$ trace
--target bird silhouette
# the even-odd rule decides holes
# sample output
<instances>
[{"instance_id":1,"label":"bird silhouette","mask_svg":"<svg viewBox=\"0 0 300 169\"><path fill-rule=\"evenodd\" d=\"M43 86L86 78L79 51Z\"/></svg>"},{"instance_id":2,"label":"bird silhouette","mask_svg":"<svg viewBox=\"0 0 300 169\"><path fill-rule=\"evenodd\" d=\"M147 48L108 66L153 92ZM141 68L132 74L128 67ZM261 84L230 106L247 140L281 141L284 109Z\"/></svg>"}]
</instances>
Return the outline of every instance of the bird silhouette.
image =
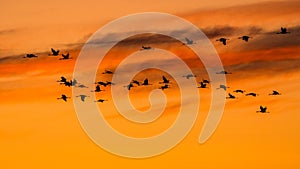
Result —
<instances>
[{"instance_id":1,"label":"bird silhouette","mask_svg":"<svg viewBox=\"0 0 300 169\"><path fill-rule=\"evenodd\" d=\"M33 54L27 54L23 57L26 58L30 58L39 57L37 55Z\"/></svg>"},{"instance_id":2,"label":"bird silhouette","mask_svg":"<svg viewBox=\"0 0 300 169\"><path fill-rule=\"evenodd\" d=\"M229 40L230 39L225 38L220 38L215 41L219 41L224 45L228 44L226 43L228 39Z\"/></svg>"},{"instance_id":3,"label":"bird silhouette","mask_svg":"<svg viewBox=\"0 0 300 169\"><path fill-rule=\"evenodd\" d=\"M68 81L67 80L64 76L61 76L61 79L56 82L64 83Z\"/></svg>"},{"instance_id":4,"label":"bird silhouette","mask_svg":"<svg viewBox=\"0 0 300 169\"><path fill-rule=\"evenodd\" d=\"M67 81L63 83L64 85L69 87L73 86L72 83L72 79L71 81Z\"/></svg>"},{"instance_id":5,"label":"bird silhouette","mask_svg":"<svg viewBox=\"0 0 300 169\"><path fill-rule=\"evenodd\" d=\"M237 38L240 39L241 39L245 41L246 42L248 42L249 38L253 38L245 35L243 36Z\"/></svg>"},{"instance_id":6,"label":"bird silhouette","mask_svg":"<svg viewBox=\"0 0 300 169\"><path fill-rule=\"evenodd\" d=\"M129 85L123 86L125 87L129 90L131 90L132 87L134 87L132 83L127 84Z\"/></svg>"},{"instance_id":7,"label":"bird silhouette","mask_svg":"<svg viewBox=\"0 0 300 169\"><path fill-rule=\"evenodd\" d=\"M168 88L171 87L167 84L164 85L159 88L163 90Z\"/></svg>"},{"instance_id":8,"label":"bird silhouette","mask_svg":"<svg viewBox=\"0 0 300 169\"><path fill-rule=\"evenodd\" d=\"M216 74L233 74L231 72L223 71L219 71L221 72L216 72Z\"/></svg>"},{"instance_id":9,"label":"bird silhouette","mask_svg":"<svg viewBox=\"0 0 300 169\"><path fill-rule=\"evenodd\" d=\"M277 32L277 34L286 34L291 32L287 32L287 28L283 27L281 27L281 32Z\"/></svg>"},{"instance_id":10,"label":"bird silhouette","mask_svg":"<svg viewBox=\"0 0 300 169\"><path fill-rule=\"evenodd\" d=\"M259 95L258 94L251 92L252 93L247 93L246 96L251 96L255 97Z\"/></svg>"},{"instance_id":11,"label":"bird silhouette","mask_svg":"<svg viewBox=\"0 0 300 169\"><path fill-rule=\"evenodd\" d=\"M192 74L189 74L182 76L186 78L186 79L190 79L191 77L195 77L197 76Z\"/></svg>"},{"instance_id":12,"label":"bird silhouette","mask_svg":"<svg viewBox=\"0 0 300 169\"><path fill-rule=\"evenodd\" d=\"M94 102L99 102L103 103L105 101L109 101L106 99L99 99Z\"/></svg>"},{"instance_id":13,"label":"bird silhouette","mask_svg":"<svg viewBox=\"0 0 300 169\"><path fill-rule=\"evenodd\" d=\"M202 78L202 82L205 83L209 84L211 82L209 80L203 79Z\"/></svg>"},{"instance_id":14,"label":"bird silhouette","mask_svg":"<svg viewBox=\"0 0 300 169\"><path fill-rule=\"evenodd\" d=\"M101 90L100 85L97 85L95 90L91 92L100 92L105 90Z\"/></svg>"},{"instance_id":15,"label":"bird silhouette","mask_svg":"<svg viewBox=\"0 0 300 169\"><path fill-rule=\"evenodd\" d=\"M106 82L98 81L100 82L97 82L95 83L101 85L105 87L108 85Z\"/></svg>"},{"instance_id":16,"label":"bird silhouette","mask_svg":"<svg viewBox=\"0 0 300 169\"><path fill-rule=\"evenodd\" d=\"M228 93L228 97L225 98L229 99L236 99L236 97L230 93Z\"/></svg>"},{"instance_id":17,"label":"bird silhouette","mask_svg":"<svg viewBox=\"0 0 300 169\"><path fill-rule=\"evenodd\" d=\"M268 95L280 95L282 94L277 91L273 90L273 92Z\"/></svg>"},{"instance_id":18,"label":"bird silhouette","mask_svg":"<svg viewBox=\"0 0 300 169\"><path fill-rule=\"evenodd\" d=\"M86 97L90 97L86 95L79 95L75 97L80 97L81 101L84 102Z\"/></svg>"},{"instance_id":19,"label":"bird silhouette","mask_svg":"<svg viewBox=\"0 0 300 169\"><path fill-rule=\"evenodd\" d=\"M65 101L66 103L67 101L67 99L71 98L66 96L67 95L62 94L60 98L56 98L59 99L61 99Z\"/></svg>"},{"instance_id":20,"label":"bird silhouette","mask_svg":"<svg viewBox=\"0 0 300 169\"><path fill-rule=\"evenodd\" d=\"M60 51L58 50L54 50L56 49L51 48L51 53L53 53L48 55L58 56Z\"/></svg>"},{"instance_id":21,"label":"bird silhouette","mask_svg":"<svg viewBox=\"0 0 300 169\"><path fill-rule=\"evenodd\" d=\"M168 84L170 81L164 76L162 76L163 81L158 83L162 84L160 83Z\"/></svg>"},{"instance_id":22,"label":"bird silhouette","mask_svg":"<svg viewBox=\"0 0 300 169\"><path fill-rule=\"evenodd\" d=\"M132 80L131 84L132 83L133 83L139 86L140 86L140 83L142 83L136 80Z\"/></svg>"},{"instance_id":23,"label":"bird silhouette","mask_svg":"<svg viewBox=\"0 0 300 169\"><path fill-rule=\"evenodd\" d=\"M268 112L267 111L267 107L265 106L266 107L260 106L260 110L255 112L260 113L270 113Z\"/></svg>"},{"instance_id":24,"label":"bird silhouette","mask_svg":"<svg viewBox=\"0 0 300 169\"><path fill-rule=\"evenodd\" d=\"M101 73L103 74L113 74L113 72L109 70L103 70L105 71Z\"/></svg>"},{"instance_id":25,"label":"bird silhouette","mask_svg":"<svg viewBox=\"0 0 300 169\"><path fill-rule=\"evenodd\" d=\"M106 81L106 85L114 85L116 84L110 81Z\"/></svg>"},{"instance_id":26,"label":"bird silhouette","mask_svg":"<svg viewBox=\"0 0 300 169\"><path fill-rule=\"evenodd\" d=\"M233 92L238 93L244 93L245 91L246 90L236 89L238 90L234 90Z\"/></svg>"},{"instance_id":27,"label":"bird silhouette","mask_svg":"<svg viewBox=\"0 0 300 169\"><path fill-rule=\"evenodd\" d=\"M147 78L146 78L142 84L143 85L152 85L150 84L149 83L149 82Z\"/></svg>"},{"instance_id":28,"label":"bird silhouette","mask_svg":"<svg viewBox=\"0 0 300 169\"><path fill-rule=\"evenodd\" d=\"M58 59L61 60L65 60L70 59L70 54L68 52L66 55L62 54L62 58Z\"/></svg>"},{"instance_id":29,"label":"bird silhouette","mask_svg":"<svg viewBox=\"0 0 300 169\"><path fill-rule=\"evenodd\" d=\"M150 46L142 46L142 49L140 50L149 50L153 48Z\"/></svg>"},{"instance_id":30,"label":"bird silhouette","mask_svg":"<svg viewBox=\"0 0 300 169\"><path fill-rule=\"evenodd\" d=\"M200 83L200 87L199 85L198 88L206 88L207 84L208 83L204 83L203 81L198 83Z\"/></svg>"},{"instance_id":31,"label":"bird silhouette","mask_svg":"<svg viewBox=\"0 0 300 169\"><path fill-rule=\"evenodd\" d=\"M89 88L83 84L81 84L76 87L83 88Z\"/></svg>"},{"instance_id":32,"label":"bird silhouette","mask_svg":"<svg viewBox=\"0 0 300 169\"><path fill-rule=\"evenodd\" d=\"M189 39L190 38L185 38L186 44L189 45L194 44L193 40Z\"/></svg>"},{"instance_id":33,"label":"bird silhouette","mask_svg":"<svg viewBox=\"0 0 300 169\"><path fill-rule=\"evenodd\" d=\"M224 92L225 90L226 92L227 88L231 88L226 86L226 85L221 84L219 88L216 89L224 89Z\"/></svg>"}]
</instances>

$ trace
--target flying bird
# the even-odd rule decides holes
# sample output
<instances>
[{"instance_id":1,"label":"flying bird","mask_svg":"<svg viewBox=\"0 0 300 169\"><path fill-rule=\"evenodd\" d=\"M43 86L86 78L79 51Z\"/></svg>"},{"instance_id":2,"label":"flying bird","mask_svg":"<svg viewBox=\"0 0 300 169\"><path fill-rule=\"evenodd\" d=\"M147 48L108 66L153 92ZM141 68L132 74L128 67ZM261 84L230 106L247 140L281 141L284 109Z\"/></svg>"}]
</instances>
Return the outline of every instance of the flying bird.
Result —
<instances>
[{"instance_id":1,"label":"flying bird","mask_svg":"<svg viewBox=\"0 0 300 169\"><path fill-rule=\"evenodd\" d=\"M189 39L190 38L185 38L186 44L189 45L194 44L193 40Z\"/></svg>"},{"instance_id":2,"label":"flying bird","mask_svg":"<svg viewBox=\"0 0 300 169\"><path fill-rule=\"evenodd\" d=\"M62 94L60 98L56 98L59 99L61 99L65 101L66 103L67 101L67 99L71 98L66 96L67 95Z\"/></svg>"},{"instance_id":3,"label":"flying bird","mask_svg":"<svg viewBox=\"0 0 300 169\"><path fill-rule=\"evenodd\" d=\"M131 84L132 83L133 83L139 86L140 86L140 83L142 83L136 80L132 80Z\"/></svg>"},{"instance_id":4,"label":"flying bird","mask_svg":"<svg viewBox=\"0 0 300 169\"><path fill-rule=\"evenodd\" d=\"M169 85L167 84L164 85L159 88L163 90L169 88Z\"/></svg>"},{"instance_id":5,"label":"flying bird","mask_svg":"<svg viewBox=\"0 0 300 169\"><path fill-rule=\"evenodd\" d=\"M123 86L125 87L129 90L132 88L130 87L134 87L132 83L127 84L129 85Z\"/></svg>"},{"instance_id":6,"label":"flying bird","mask_svg":"<svg viewBox=\"0 0 300 169\"><path fill-rule=\"evenodd\" d=\"M68 52L66 55L62 54L62 58L58 59L61 60L65 60L70 59L70 54Z\"/></svg>"},{"instance_id":7,"label":"flying bird","mask_svg":"<svg viewBox=\"0 0 300 169\"><path fill-rule=\"evenodd\" d=\"M219 71L221 72L216 72L216 74L233 74L231 72L223 71Z\"/></svg>"},{"instance_id":8,"label":"flying bird","mask_svg":"<svg viewBox=\"0 0 300 169\"><path fill-rule=\"evenodd\" d=\"M58 56L60 51L58 50L54 50L56 49L51 48L51 53L53 53L48 55Z\"/></svg>"},{"instance_id":9,"label":"flying bird","mask_svg":"<svg viewBox=\"0 0 300 169\"><path fill-rule=\"evenodd\" d=\"M75 97L80 97L81 101L84 102L86 97L90 97L86 95L79 95Z\"/></svg>"},{"instance_id":10,"label":"flying bird","mask_svg":"<svg viewBox=\"0 0 300 169\"><path fill-rule=\"evenodd\" d=\"M142 46L142 49L140 50L149 50L153 48L150 46Z\"/></svg>"},{"instance_id":11,"label":"flying bird","mask_svg":"<svg viewBox=\"0 0 300 169\"><path fill-rule=\"evenodd\" d=\"M68 81L67 80L64 76L61 76L61 79L56 82L64 83Z\"/></svg>"},{"instance_id":12,"label":"flying bird","mask_svg":"<svg viewBox=\"0 0 300 169\"><path fill-rule=\"evenodd\" d=\"M203 79L202 78L202 82L205 83L209 84L211 82L209 80Z\"/></svg>"},{"instance_id":13,"label":"flying bird","mask_svg":"<svg viewBox=\"0 0 300 169\"><path fill-rule=\"evenodd\" d=\"M103 74L113 74L113 72L109 70L105 70L105 71L101 73Z\"/></svg>"},{"instance_id":14,"label":"flying bird","mask_svg":"<svg viewBox=\"0 0 300 169\"><path fill-rule=\"evenodd\" d=\"M280 95L282 94L277 91L273 90L273 93L268 94L271 95Z\"/></svg>"},{"instance_id":15,"label":"flying bird","mask_svg":"<svg viewBox=\"0 0 300 169\"><path fill-rule=\"evenodd\" d=\"M224 92L225 90L226 92L227 88L231 88L226 86L226 85L221 84L219 88L216 89L224 89Z\"/></svg>"},{"instance_id":16,"label":"flying bird","mask_svg":"<svg viewBox=\"0 0 300 169\"><path fill-rule=\"evenodd\" d=\"M283 27L281 27L281 32L276 33L279 34L285 34L290 33L292 32L287 32L287 28Z\"/></svg>"},{"instance_id":17,"label":"flying bird","mask_svg":"<svg viewBox=\"0 0 300 169\"><path fill-rule=\"evenodd\" d=\"M228 97L225 98L229 99L236 99L236 97L230 93L228 93Z\"/></svg>"},{"instance_id":18,"label":"flying bird","mask_svg":"<svg viewBox=\"0 0 300 169\"><path fill-rule=\"evenodd\" d=\"M246 96L251 96L255 97L259 95L258 94L251 92L252 93L247 93Z\"/></svg>"},{"instance_id":19,"label":"flying bird","mask_svg":"<svg viewBox=\"0 0 300 169\"><path fill-rule=\"evenodd\" d=\"M148 79L146 78L142 84L143 85L150 85Z\"/></svg>"},{"instance_id":20,"label":"flying bird","mask_svg":"<svg viewBox=\"0 0 300 169\"><path fill-rule=\"evenodd\" d=\"M97 85L95 90L91 92L100 92L105 90L101 90L100 85Z\"/></svg>"},{"instance_id":21,"label":"flying bird","mask_svg":"<svg viewBox=\"0 0 300 169\"><path fill-rule=\"evenodd\" d=\"M238 90L234 90L233 92L238 93L244 93L245 91L246 90L236 89Z\"/></svg>"},{"instance_id":22,"label":"flying bird","mask_svg":"<svg viewBox=\"0 0 300 169\"><path fill-rule=\"evenodd\" d=\"M105 101L109 101L106 99L99 99L94 102L99 102L103 103Z\"/></svg>"},{"instance_id":23,"label":"flying bird","mask_svg":"<svg viewBox=\"0 0 300 169\"><path fill-rule=\"evenodd\" d=\"M261 106L260 105L260 110L255 112L260 113L258 112L263 113L270 113L266 111L267 109L266 105L265 107Z\"/></svg>"},{"instance_id":24,"label":"flying bird","mask_svg":"<svg viewBox=\"0 0 300 169\"><path fill-rule=\"evenodd\" d=\"M198 88L206 88L207 84L208 83L204 83L203 81L198 83L200 83L200 87L199 85Z\"/></svg>"},{"instance_id":25,"label":"flying bird","mask_svg":"<svg viewBox=\"0 0 300 169\"><path fill-rule=\"evenodd\" d=\"M97 82L95 83L101 85L105 87L107 86L107 83L106 82L98 81L100 82Z\"/></svg>"},{"instance_id":26,"label":"flying bird","mask_svg":"<svg viewBox=\"0 0 300 169\"><path fill-rule=\"evenodd\" d=\"M189 74L182 76L186 78L186 79L190 79L191 77L195 77L197 76L192 74Z\"/></svg>"},{"instance_id":27,"label":"flying bird","mask_svg":"<svg viewBox=\"0 0 300 169\"><path fill-rule=\"evenodd\" d=\"M168 84L170 81L164 76L162 76L163 82L159 82L160 84L163 83Z\"/></svg>"},{"instance_id":28,"label":"flying bird","mask_svg":"<svg viewBox=\"0 0 300 169\"><path fill-rule=\"evenodd\" d=\"M83 88L89 88L83 84L81 84L76 87Z\"/></svg>"},{"instance_id":29,"label":"flying bird","mask_svg":"<svg viewBox=\"0 0 300 169\"><path fill-rule=\"evenodd\" d=\"M248 42L249 38L253 38L248 36L243 35L245 36L238 37L238 39L241 39L245 41L246 42Z\"/></svg>"},{"instance_id":30,"label":"flying bird","mask_svg":"<svg viewBox=\"0 0 300 169\"><path fill-rule=\"evenodd\" d=\"M220 38L215 41L219 41L224 45L228 44L226 43L228 39L229 41L229 39L224 38Z\"/></svg>"},{"instance_id":31,"label":"flying bird","mask_svg":"<svg viewBox=\"0 0 300 169\"><path fill-rule=\"evenodd\" d=\"M26 58L30 58L39 57L37 55L33 54L27 54L23 57Z\"/></svg>"}]
</instances>

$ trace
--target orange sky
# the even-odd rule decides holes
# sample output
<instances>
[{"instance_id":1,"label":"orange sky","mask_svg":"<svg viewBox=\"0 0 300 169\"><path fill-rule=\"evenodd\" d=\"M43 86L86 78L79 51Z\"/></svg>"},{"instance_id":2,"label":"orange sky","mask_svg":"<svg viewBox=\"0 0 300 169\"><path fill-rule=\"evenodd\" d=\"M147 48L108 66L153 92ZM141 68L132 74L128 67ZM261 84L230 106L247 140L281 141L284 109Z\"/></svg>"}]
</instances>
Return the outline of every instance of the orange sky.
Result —
<instances>
[{"instance_id":1,"label":"orange sky","mask_svg":"<svg viewBox=\"0 0 300 169\"><path fill-rule=\"evenodd\" d=\"M0 46L0 146L1 150L0 161L3 168L128 168L205 168L210 169L249 168L264 169L300 168L300 163L296 160L300 152L300 127L299 122L300 118L298 105L299 97L300 69L299 65L300 33L299 20L300 1L266 1L250 0L242 1L191 1L145 1L141 0L129 2L113 0L108 2L98 1L74 1L70 2L29 0L31 1L1 1ZM238 100L227 100L223 117L214 135L204 144L199 144L197 141L208 111L211 97L210 93L211 89L199 89L201 96L200 114L190 133L178 146L159 156L145 159L131 159L119 157L106 152L91 141L80 126L71 99L68 103L55 99L63 93L72 96L72 89L56 83L61 75L71 79L75 62L82 45L94 31L113 19L133 13L147 11L167 12L184 18L201 28L207 35L218 52L226 70L234 73L227 76L227 85L230 86L229 92L241 88L249 92L259 92L259 97L253 98L236 93ZM179 107L175 95L179 95L175 84L165 92L171 102L161 118L156 122L140 127L123 119L115 110L108 87L103 95L98 93L96 97L107 98L108 102L99 105L109 123L116 129L130 136L143 137L159 133L171 125L176 117ZM181 47L165 44L158 44L151 41L150 45L170 50L185 60L194 71L200 74L197 81L208 76L188 51ZM140 47L139 42L117 47L109 53L99 69L101 73L106 67L113 69L118 60ZM150 106L147 99L150 91L159 85L153 85L152 87L136 88L130 93L133 104L143 110ZM71 54L72 60L61 60L48 54L51 47L58 48ZM160 80L155 75L163 72L147 71L136 76L140 81L147 75L153 83ZM259 105L267 105L271 114L258 114ZM254 37L247 43L236 38L246 33ZM220 37L229 37L228 45L224 46L215 40ZM276 34L282 26L287 27L291 34L283 35ZM30 59L22 58L25 53L36 53L40 57ZM273 89L281 92L282 96L267 96ZM110 80L109 76L101 75L97 79Z\"/></svg>"}]
</instances>

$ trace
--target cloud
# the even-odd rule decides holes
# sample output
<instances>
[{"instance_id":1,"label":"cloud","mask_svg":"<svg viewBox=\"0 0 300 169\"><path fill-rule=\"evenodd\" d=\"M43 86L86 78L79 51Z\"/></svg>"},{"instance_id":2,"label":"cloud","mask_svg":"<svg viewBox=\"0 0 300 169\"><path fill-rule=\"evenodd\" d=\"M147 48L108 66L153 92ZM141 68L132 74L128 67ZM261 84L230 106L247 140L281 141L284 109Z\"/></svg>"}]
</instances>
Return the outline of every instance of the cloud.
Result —
<instances>
[{"instance_id":1,"label":"cloud","mask_svg":"<svg viewBox=\"0 0 300 169\"><path fill-rule=\"evenodd\" d=\"M18 30L14 29L2 29L4 30L0 30L0 35L4 35L12 33L14 33Z\"/></svg>"}]
</instances>

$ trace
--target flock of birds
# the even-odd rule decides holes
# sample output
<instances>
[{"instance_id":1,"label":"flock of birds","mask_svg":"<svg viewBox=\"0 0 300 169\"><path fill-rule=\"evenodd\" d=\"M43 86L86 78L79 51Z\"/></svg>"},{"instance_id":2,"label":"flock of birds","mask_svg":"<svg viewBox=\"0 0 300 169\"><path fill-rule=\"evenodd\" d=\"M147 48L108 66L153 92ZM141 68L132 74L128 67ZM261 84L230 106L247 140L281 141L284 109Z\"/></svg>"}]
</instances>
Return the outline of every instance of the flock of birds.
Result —
<instances>
[{"instance_id":1,"label":"flock of birds","mask_svg":"<svg viewBox=\"0 0 300 169\"><path fill-rule=\"evenodd\" d=\"M83 84L79 83L76 79L71 80L67 80L63 75L57 82L68 87L89 88ZM149 83L148 77L143 80L145 81L132 80L128 85L124 86L127 90L131 90L133 87L153 85ZM114 84L113 82L107 81L105 82L101 81L96 82L95 90L90 91L93 92L102 92L101 86L106 87ZM160 86L159 89L163 90L167 89L171 87L170 85L171 81L163 75L162 77L162 81L159 82ZM241 89L237 89L232 91L235 93L245 94L245 96L249 96L256 97L259 95L253 92L246 93L246 91ZM203 79L199 83L198 88L208 88L209 80ZM255 112L262 113L269 113L266 106L260 105L259 110ZM51 53L48 55L55 56L60 56L60 50L56 50L51 47ZM215 41L220 41L223 45L227 45L228 38L221 37ZM62 57L58 60L64 60L71 59L69 53L65 54L61 54ZM91 96L82 94L74 97L80 98L83 103L86 98ZM183 45L187 45L196 44L192 39L185 38L186 43ZM251 37L246 35L237 38L247 42L248 42ZM66 101L72 97L70 97L63 94L57 99L61 99L66 102ZM187 79L198 77L193 74L188 74L181 76ZM237 99L238 97L229 92L226 99ZM276 34L288 34L287 28L281 27L281 31ZM35 58L39 56L31 53L30 54L26 54L24 58ZM274 96L281 95L281 93L275 90L268 94ZM229 87L221 83L218 89L222 89L226 91ZM148 50L153 49L151 46L142 46L141 50ZM105 71L101 73L111 75L115 72L109 70L105 70ZM225 71L220 71L215 74L223 74L225 75L233 73ZM102 103L109 100L104 99L99 99L94 101Z\"/></svg>"}]
</instances>

